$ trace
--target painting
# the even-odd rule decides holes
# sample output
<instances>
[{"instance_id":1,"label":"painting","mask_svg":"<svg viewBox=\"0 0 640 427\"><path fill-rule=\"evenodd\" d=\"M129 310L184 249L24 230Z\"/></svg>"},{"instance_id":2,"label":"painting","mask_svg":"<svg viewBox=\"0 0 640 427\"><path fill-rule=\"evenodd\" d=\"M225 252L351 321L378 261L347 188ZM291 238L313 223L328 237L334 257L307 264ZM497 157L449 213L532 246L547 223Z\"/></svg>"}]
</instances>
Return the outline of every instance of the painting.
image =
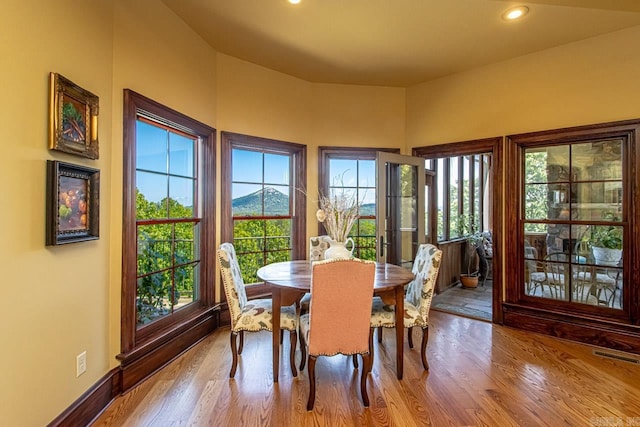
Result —
<instances>
[{"instance_id":1,"label":"painting","mask_svg":"<svg viewBox=\"0 0 640 427\"><path fill-rule=\"evenodd\" d=\"M97 159L99 155L98 142L98 116L99 98L95 95L77 85L61 75L56 73L50 73L50 103L49 148L93 159Z\"/></svg>"},{"instance_id":2,"label":"painting","mask_svg":"<svg viewBox=\"0 0 640 427\"><path fill-rule=\"evenodd\" d=\"M48 160L47 165L47 181L46 202L47 206L46 219L46 245L55 245L99 239L99 170L82 166L56 161Z\"/></svg>"}]
</instances>

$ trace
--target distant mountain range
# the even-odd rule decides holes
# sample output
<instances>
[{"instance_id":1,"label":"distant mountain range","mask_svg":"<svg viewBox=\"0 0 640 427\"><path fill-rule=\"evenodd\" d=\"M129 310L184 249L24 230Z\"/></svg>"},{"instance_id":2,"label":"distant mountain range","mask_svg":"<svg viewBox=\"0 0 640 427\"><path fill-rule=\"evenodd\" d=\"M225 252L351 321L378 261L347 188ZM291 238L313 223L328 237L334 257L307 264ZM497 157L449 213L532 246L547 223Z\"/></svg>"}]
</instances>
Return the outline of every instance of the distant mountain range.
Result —
<instances>
[{"instance_id":1,"label":"distant mountain range","mask_svg":"<svg viewBox=\"0 0 640 427\"><path fill-rule=\"evenodd\" d=\"M232 204L233 215L262 215L262 201L264 198L265 215L286 215L289 211L289 197L281 192L272 187L265 187L263 190L259 190L253 193L233 199ZM360 211L360 215L365 216L375 216L375 204L371 204L362 205Z\"/></svg>"}]
</instances>

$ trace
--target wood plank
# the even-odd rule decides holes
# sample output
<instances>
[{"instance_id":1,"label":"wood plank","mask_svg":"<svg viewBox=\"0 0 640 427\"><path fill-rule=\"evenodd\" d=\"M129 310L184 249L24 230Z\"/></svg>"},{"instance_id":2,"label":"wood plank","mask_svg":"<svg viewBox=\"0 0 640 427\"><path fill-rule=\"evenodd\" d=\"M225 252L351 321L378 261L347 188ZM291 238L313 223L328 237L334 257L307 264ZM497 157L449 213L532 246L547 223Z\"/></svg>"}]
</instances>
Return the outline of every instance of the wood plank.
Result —
<instances>
[{"instance_id":1,"label":"wood plank","mask_svg":"<svg viewBox=\"0 0 640 427\"><path fill-rule=\"evenodd\" d=\"M271 370L271 335L266 332L247 334L235 379L227 378L231 361L228 330L218 330L143 383L116 399L94 422L93 426L150 425L156 426L205 425L387 426L566 425L595 425L601 420L616 420L624 425L628 417L640 417L640 365L593 355L594 347L440 312L431 311L430 341L427 350L431 371L422 370L419 348L409 349L405 342L403 381L395 377L395 335L388 329L381 344L375 339L375 358L372 372L368 379L369 409L362 406L359 389L360 370L354 370L351 359L343 356L320 358L316 366L317 392L314 411L307 412L308 379L306 370L293 379L288 364L288 339L281 350L281 380L274 385ZM420 345L420 332L414 330L414 343Z\"/></svg>"}]
</instances>

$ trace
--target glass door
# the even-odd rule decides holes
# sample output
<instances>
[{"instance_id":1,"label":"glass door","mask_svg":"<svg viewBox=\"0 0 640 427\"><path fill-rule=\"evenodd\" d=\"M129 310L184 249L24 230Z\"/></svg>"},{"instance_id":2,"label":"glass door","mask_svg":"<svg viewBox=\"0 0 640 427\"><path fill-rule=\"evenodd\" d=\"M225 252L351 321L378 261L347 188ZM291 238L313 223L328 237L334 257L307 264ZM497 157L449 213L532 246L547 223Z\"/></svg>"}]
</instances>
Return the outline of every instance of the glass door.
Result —
<instances>
[{"instance_id":1,"label":"glass door","mask_svg":"<svg viewBox=\"0 0 640 427\"><path fill-rule=\"evenodd\" d=\"M376 229L378 233L378 248L377 261L399 265L410 268L417 251L418 245L425 242L425 159L414 157L378 151L376 161L376 193L377 197L376 210Z\"/></svg>"}]
</instances>

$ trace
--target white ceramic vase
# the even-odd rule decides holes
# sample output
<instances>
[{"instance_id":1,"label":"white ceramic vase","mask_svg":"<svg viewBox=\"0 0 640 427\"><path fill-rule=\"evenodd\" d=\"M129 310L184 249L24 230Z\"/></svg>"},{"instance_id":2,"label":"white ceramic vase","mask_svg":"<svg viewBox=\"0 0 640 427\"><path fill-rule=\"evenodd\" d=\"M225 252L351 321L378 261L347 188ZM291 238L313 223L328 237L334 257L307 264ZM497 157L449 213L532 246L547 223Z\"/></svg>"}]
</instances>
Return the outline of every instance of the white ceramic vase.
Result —
<instances>
[{"instance_id":1,"label":"white ceramic vase","mask_svg":"<svg viewBox=\"0 0 640 427\"><path fill-rule=\"evenodd\" d=\"M355 244L352 238L347 238L346 242L338 242L326 236L325 239L329 244L329 248L325 251L324 255L325 259L344 258L353 258L353 251L355 247ZM350 242L350 249L347 247Z\"/></svg>"}]
</instances>

